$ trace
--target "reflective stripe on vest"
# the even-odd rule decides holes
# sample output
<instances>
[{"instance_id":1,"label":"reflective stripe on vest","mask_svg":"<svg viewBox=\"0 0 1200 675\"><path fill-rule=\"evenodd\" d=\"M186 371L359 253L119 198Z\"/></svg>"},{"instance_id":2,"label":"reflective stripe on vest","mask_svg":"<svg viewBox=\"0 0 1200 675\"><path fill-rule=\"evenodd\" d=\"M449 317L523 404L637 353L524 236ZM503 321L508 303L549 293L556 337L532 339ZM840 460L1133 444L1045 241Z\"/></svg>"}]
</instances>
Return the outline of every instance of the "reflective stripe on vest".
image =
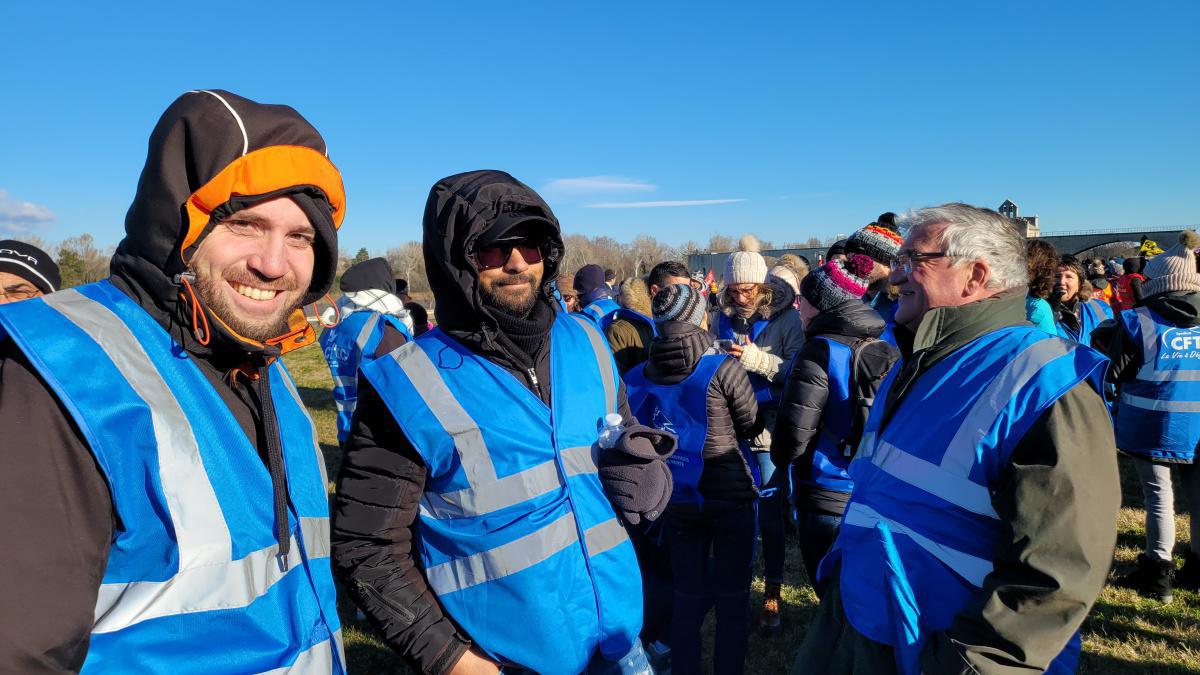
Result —
<instances>
[{"instance_id":1,"label":"reflective stripe on vest","mask_svg":"<svg viewBox=\"0 0 1200 675\"><path fill-rule=\"evenodd\" d=\"M1120 321L1131 340L1142 345L1142 364L1132 381L1121 383L1115 426L1117 446L1122 450L1145 458L1176 461L1193 461L1200 438L1200 327L1178 327L1164 320L1146 306L1120 313Z\"/></svg>"},{"instance_id":2,"label":"reflective stripe on vest","mask_svg":"<svg viewBox=\"0 0 1200 675\"><path fill-rule=\"evenodd\" d=\"M339 442L344 442L349 434L350 426L357 400L357 376L361 361L372 358L383 337L385 326L390 325L400 332L409 340L413 338L407 327L396 317L369 310L360 310L345 314L338 324L323 331L320 337L320 343L334 383L333 396L337 412L337 426Z\"/></svg>"},{"instance_id":3,"label":"reflective stripe on vest","mask_svg":"<svg viewBox=\"0 0 1200 675\"><path fill-rule=\"evenodd\" d=\"M273 525L271 479L258 454L212 385L153 318L107 281L0 308L0 326L30 360L76 422L107 481L118 523L97 597L93 630L83 672L262 672L283 669L291 672L342 673L339 628L329 559L329 524L324 467L313 427L280 361L268 370L283 447L289 488L291 543L286 569L281 568Z\"/></svg>"},{"instance_id":4,"label":"reflective stripe on vest","mask_svg":"<svg viewBox=\"0 0 1200 675\"><path fill-rule=\"evenodd\" d=\"M495 660L540 672L581 672L596 651L617 658L629 651L641 625L641 587L632 546L599 482L593 451L603 417L618 406L616 365L596 326L584 316L557 314L550 335L550 407L511 372L474 353L438 328L361 368L429 469L420 509L421 564L430 586L449 615Z\"/></svg>"},{"instance_id":5,"label":"reflective stripe on vest","mask_svg":"<svg viewBox=\"0 0 1200 675\"><path fill-rule=\"evenodd\" d=\"M620 307L615 301L606 297L595 300L582 309L582 313L591 319L594 323L603 332L614 319Z\"/></svg>"},{"instance_id":6,"label":"reflective stripe on vest","mask_svg":"<svg viewBox=\"0 0 1200 675\"><path fill-rule=\"evenodd\" d=\"M991 502L992 490L1008 466L1011 453L1031 425L1068 390L1086 379L1098 392L1106 360L1091 349L1028 327L1010 327L986 334L937 362L914 383L882 429L884 406L873 407L859 451L849 470L856 484L833 550L822 562L818 575L822 580L840 566L842 600L851 623L866 637L890 645L895 640L888 614L889 590L882 575L884 551L875 525L882 522L892 534L917 604L923 631L944 630L977 595L992 567L992 555L1003 526ZM884 401L902 365L895 366L881 387L876 400Z\"/></svg>"},{"instance_id":7,"label":"reflective stripe on vest","mask_svg":"<svg viewBox=\"0 0 1200 675\"><path fill-rule=\"evenodd\" d=\"M673 478L673 490L670 503L694 503L702 501L698 488L704 465L703 453L708 427L707 390L718 369L731 356L718 354L701 357L688 377L675 384L667 385L650 382L644 375L645 364L640 364L626 374L626 388L631 412L642 423L677 435L679 443L675 453L667 462Z\"/></svg>"}]
</instances>

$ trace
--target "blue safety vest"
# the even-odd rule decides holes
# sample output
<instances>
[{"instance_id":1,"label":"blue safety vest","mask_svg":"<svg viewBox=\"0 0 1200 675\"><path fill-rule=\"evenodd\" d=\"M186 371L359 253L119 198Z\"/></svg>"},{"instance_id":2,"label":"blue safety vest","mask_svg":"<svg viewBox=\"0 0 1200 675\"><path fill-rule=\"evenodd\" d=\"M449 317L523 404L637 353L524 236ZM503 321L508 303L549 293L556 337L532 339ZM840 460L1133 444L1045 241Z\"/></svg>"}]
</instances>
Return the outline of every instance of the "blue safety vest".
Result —
<instances>
[{"instance_id":1,"label":"blue safety vest","mask_svg":"<svg viewBox=\"0 0 1200 675\"><path fill-rule=\"evenodd\" d=\"M368 310L359 310L343 316L337 325L322 332L320 341L325 358L329 366L334 384L333 395L337 411L338 442L344 443L349 433L350 423L357 403L357 375L361 362L373 356L384 334L385 326L390 325L400 331L408 340L412 341L412 334L400 319L392 315Z\"/></svg>"},{"instance_id":2,"label":"blue safety vest","mask_svg":"<svg viewBox=\"0 0 1200 675\"><path fill-rule=\"evenodd\" d=\"M895 320L894 321L895 314L898 308L898 300L892 300L885 290L881 290L868 304L881 316L885 323L884 331L880 334L879 339L896 348L897 344L894 332Z\"/></svg>"},{"instance_id":3,"label":"blue safety vest","mask_svg":"<svg viewBox=\"0 0 1200 675\"><path fill-rule=\"evenodd\" d=\"M850 346L824 336L816 337L828 344L829 360L827 371L829 393L820 421L820 428L811 452L811 465L793 474L799 483L823 489L846 493L852 492L853 482L848 471L853 449L842 447L853 426L853 396L851 390L853 352Z\"/></svg>"},{"instance_id":4,"label":"blue safety vest","mask_svg":"<svg viewBox=\"0 0 1200 675\"><path fill-rule=\"evenodd\" d=\"M1080 328L1078 332L1072 329L1062 322L1057 322L1059 336L1068 339L1090 346L1091 333L1104 320L1113 318L1110 306L1102 301L1095 299L1089 299L1081 303L1080 314Z\"/></svg>"},{"instance_id":5,"label":"blue safety vest","mask_svg":"<svg viewBox=\"0 0 1200 675\"><path fill-rule=\"evenodd\" d=\"M1142 365L1132 381L1121 384L1115 427L1117 447L1126 452L1150 459L1190 463L1194 460L1200 437L1200 327L1176 327L1145 306L1121 312L1120 320L1132 341L1142 346Z\"/></svg>"},{"instance_id":6,"label":"blue safety vest","mask_svg":"<svg viewBox=\"0 0 1200 675\"><path fill-rule=\"evenodd\" d=\"M329 523L325 468L312 423L282 362L277 359L268 370L286 467L291 547L286 560L281 559L275 536L271 478L258 453L216 391L187 354L149 314L106 280L93 284L0 308L0 327L30 361L75 420L109 486L117 523L98 593L94 623L82 672L200 674L267 672L343 673L345 664L329 557Z\"/></svg>"},{"instance_id":7,"label":"blue safety vest","mask_svg":"<svg viewBox=\"0 0 1200 675\"><path fill-rule=\"evenodd\" d=\"M765 405L771 406L777 403L772 390L772 384L770 380L756 373L747 373L750 380L760 407ZM717 337L720 339L737 340L737 334L734 330L730 318L723 312L718 312L717 331ZM768 319L761 319L752 323L749 337L749 341L753 342L757 340L759 336L769 323Z\"/></svg>"},{"instance_id":8,"label":"blue safety vest","mask_svg":"<svg viewBox=\"0 0 1200 675\"><path fill-rule=\"evenodd\" d=\"M626 389L631 411L638 420L650 426L676 434L679 442L675 453L667 461L673 480L671 503L698 503L702 501L698 488L703 469L703 451L708 431L707 390L718 369L731 356L720 354L702 356L691 374L676 384L655 384L645 378L643 363L628 371L625 378ZM752 476L757 475L757 461L752 461L746 443L739 443L747 467L753 467Z\"/></svg>"},{"instance_id":9,"label":"blue safety vest","mask_svg":"<svg viewBox=\"0 0 1200 675\"><path fill-rule=\"evenodd\" d=\"M551 407L508 371L475 353L437 328L385 356L363 365L363 371L427 466L428 474L420 507L420 555L427 582L447 612L481 650L497 661L542 673L579 673L596 653L613 661L626 655L635 643L642 624L641 582L633 547L604 492L592 454L606 414L616 413L619 376L604 338L588 319L572 314L558 314L550 332Z\"/></svg>"},{"instance_id":10,"label":"blue safety vest","mask_svg":"<svg viewBox=\"0 0 1200 675\"><path fill-rule=\"evenodd\" d=\"M581 310L581 313L589 317L600 329L602 333L616 317L617 312L622 308L615 301L607 297L596 299Z\"/></svg>"},{"instance_id":11,"label":"blue safety vest","mask_svg":"<svg viewBox=\"0 0 1200 675\"><path fill-rule=\"evenodd\" d=\"M626 308L618 308L611 321L623 319L635 324L642 323L649 327L653 335L657 337L657 326L655 322L652 318L634 310Z\"/></svg>"},{"instance_id":12,"label":"blue safety vest","mask_svg":"<svg viewBox=\"0 0 1200 675\"><path fill-rule=\"evenodd\" d=\"M1085 379L1099 392L1107 360L1093 350L1027 326L1014 326L987 333L936 363L916 381L885 424L883 404L872 408L860 447L848 470L855 483L834 547L819 566L818 577L823 581L840 568L840 591L848 621L866 638L893 646L900 656L919 652L926 634L948 628L957 615L976 599L993 567L992 554L1005 527L991 504L992 491L1009 465L1011 454L1030 426L1064 393ZM876 395L884 402L902 364L895 366Z\"/></svg>"}]
</instances>

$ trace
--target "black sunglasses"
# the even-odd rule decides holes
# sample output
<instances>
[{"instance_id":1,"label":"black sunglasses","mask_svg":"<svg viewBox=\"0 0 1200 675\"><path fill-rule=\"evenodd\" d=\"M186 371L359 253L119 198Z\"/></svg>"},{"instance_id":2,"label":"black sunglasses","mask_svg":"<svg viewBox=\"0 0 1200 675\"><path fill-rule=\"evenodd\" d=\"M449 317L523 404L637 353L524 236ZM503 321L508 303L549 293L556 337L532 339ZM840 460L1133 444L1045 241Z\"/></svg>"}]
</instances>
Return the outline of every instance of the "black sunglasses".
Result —
<instances>
[{"instance_id":1,"label":"black sunglasses","mask_svg":"<svg viewBox=\"0 0 1200 675\"><path fill-rule=\"evenodd\" d=\"M495 243L476 249L472 256L473 263L479 271L488 270L503 267L509 260L514 249L519 252L526 263L532 265L542 261L543 255L540 246L531 240L527 239L515 239Z\"/></svg>"}]
</instances>

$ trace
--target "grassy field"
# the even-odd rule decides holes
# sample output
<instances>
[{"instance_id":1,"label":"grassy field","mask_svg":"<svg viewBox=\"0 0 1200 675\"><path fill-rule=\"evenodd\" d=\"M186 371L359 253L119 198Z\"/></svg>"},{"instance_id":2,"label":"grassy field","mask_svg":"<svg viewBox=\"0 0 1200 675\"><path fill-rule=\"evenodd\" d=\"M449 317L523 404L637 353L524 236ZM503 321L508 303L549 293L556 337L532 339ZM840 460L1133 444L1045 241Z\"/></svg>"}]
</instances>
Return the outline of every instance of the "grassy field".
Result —
<instances>
[{"instance_id":1,"label":"grassy field","mask_svg":"<svg viewBox=\"0 0 1200 675\"><path fill-rule=\"evenodd\" d=\"M1200 594L1177 590L1174 603L1167 606L1141 598L1131 591L1106 587L1084 627L1084 650L1080 673L1179 673L1200 672ZM817 601L793 542L789 549L787 578L792 582L784 587L784 633L767 640L752 634L747 672L764 674L786 672L811 616L815 613ZM332 379L318 348L305 348L284 357L303 398L314 415L332 481L336 479L340 456L336 440L335 414L331 395ZM343 611L347 652L352 674L415 673L373 635L367 623L355 621L352 606ZM1119 537L1115 557L1117 570L1129 568L1144 542L1142 499L1132 467L1123 461L1121 469L1124 504L1119 517ZM1185 504L1180 504L1177 518L1180 541L1177 553L1187 546L1188 520ZM761 576L755 578L751 603L759 605L763 588Z\"/></svg>"}]
</instances>

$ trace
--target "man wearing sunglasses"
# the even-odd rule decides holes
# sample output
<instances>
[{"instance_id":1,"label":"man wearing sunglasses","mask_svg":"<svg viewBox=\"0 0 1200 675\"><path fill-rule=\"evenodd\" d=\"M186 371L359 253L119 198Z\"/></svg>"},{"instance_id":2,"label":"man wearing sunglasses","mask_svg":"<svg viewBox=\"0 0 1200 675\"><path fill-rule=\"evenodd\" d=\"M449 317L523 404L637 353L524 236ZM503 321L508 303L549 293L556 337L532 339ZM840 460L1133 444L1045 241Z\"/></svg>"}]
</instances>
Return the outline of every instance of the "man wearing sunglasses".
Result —
<instances>
[{"instance_id":1,"label":"man wearing sunglasses","mask_svg":"<svg viewBox=\"0 0 1200 675\"><path fill-rule=\"evenodd\" d=\"M565 251L557 220L540 196L505 172L477 171L444 178L432 187L424 217L424 255L439 326L391 353L379 354L361 369L358 401L337 491L334 530L335 563L354 599L380 631L385 641L424 673L549 672L648 673L638 636L642 621L641 583L634 551L608 497L605 456L593 457L594 445L607 417L633 422L609 348L590 318L559 311L551 289ZM626 493L666 503L671 487L640 485L635 477ZM658 515L614 497L629 522ZM666 472L665 462L656 459L636 468Z\"/></svg>"},{"instance_id":2,"label":"man wearing sunglasses","mask_svg":"<svg viewBox=\"0 0 1200 675\"><path fill-rule=\"evenodd\" d=\"M900 289L896 336L902 357L880 386L849 472L855 483L834 546L818 567L817 582L830 585L798 655L793 672L950 673L1073 672L1079 656L1079 628L1103 586L1116 540L1116 517L1120 499L1113 434L1100 390L1107 360L1088 347L1041 332L1025 320L1024 300L1028 285L1024 238L999 213L959 203L915 211L889 280Z\"/></svg>"}]
</instances>

